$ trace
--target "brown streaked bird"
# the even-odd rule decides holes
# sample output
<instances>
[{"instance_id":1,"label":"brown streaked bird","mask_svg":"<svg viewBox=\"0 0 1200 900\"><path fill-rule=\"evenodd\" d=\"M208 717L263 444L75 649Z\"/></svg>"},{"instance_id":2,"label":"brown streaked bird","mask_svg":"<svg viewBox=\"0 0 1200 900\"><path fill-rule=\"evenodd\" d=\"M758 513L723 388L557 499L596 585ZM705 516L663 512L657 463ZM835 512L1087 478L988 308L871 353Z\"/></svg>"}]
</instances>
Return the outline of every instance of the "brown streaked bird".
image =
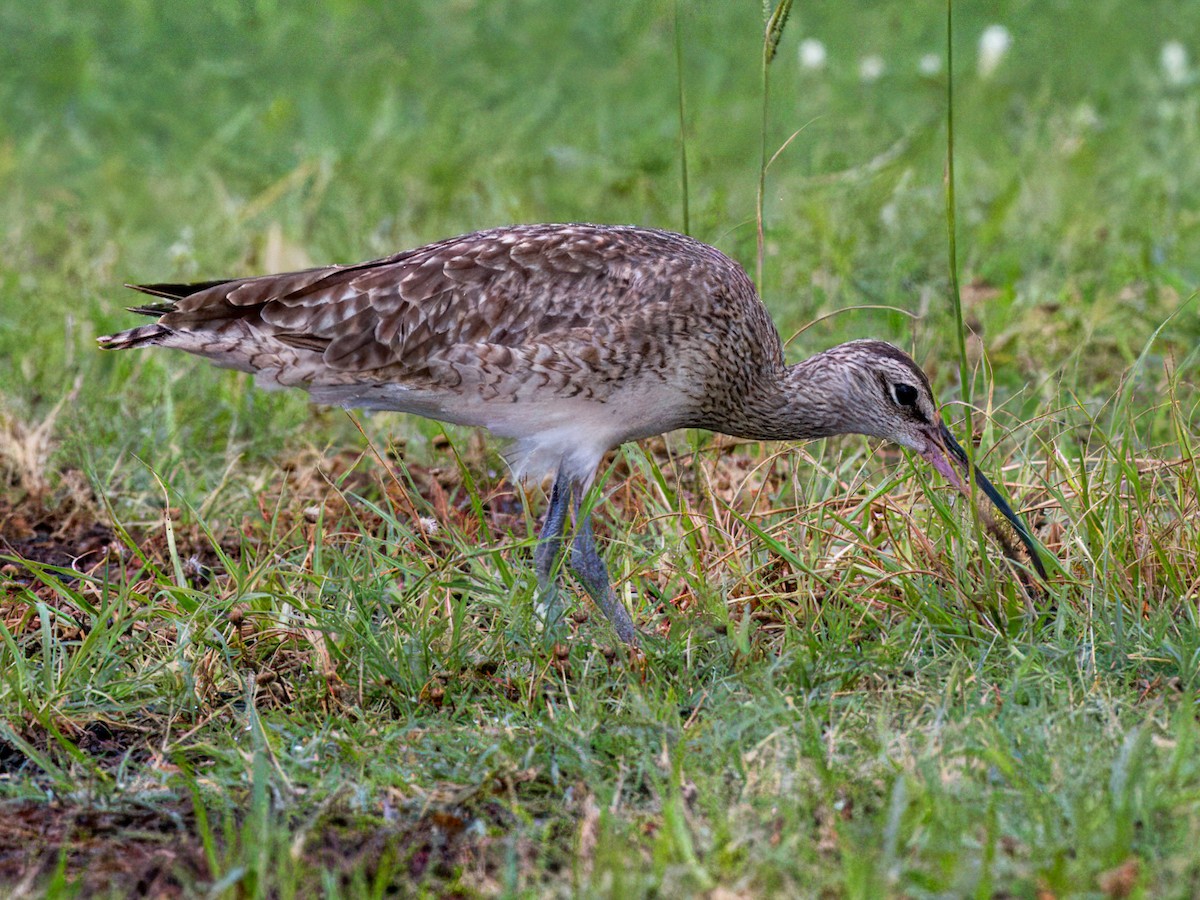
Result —
<instances>
[{"instance_id":1,"label":"brown streaked bird","mask_svg":"<svg viewBox=\"0 0 1200 900\"><path fill-rule=\"evenodd\" d=\"M165 301L131 309L158 318L155 322L98 339L107 350L159 345L206 357L219 365L252 373L261 387L304 387L319 404L414 413L452 423L482 427L511 442L506 454L516 478L555 478L534 558L543 603L558 617L554 574L571 510L576 521L569 566L627 645L639 636L629 612L615 594L580 504L607 449L677 428L701 428L755 440L807 440L851 432L885 439L918 452L961 491L980 488L983 518L1010 556L1026 555L1042 579L1046 578L1037 549L1020 519L967 457L939 416L927 376L905 353L885 342L861 339L787 366L780 336L744 269L714 248L681 234L636 227L575 224L515 226L471 233L361 264L200 283L130 286ZM984 499L1008 523L1004 526L984 507Z\"/></svg>"}]
</instances>

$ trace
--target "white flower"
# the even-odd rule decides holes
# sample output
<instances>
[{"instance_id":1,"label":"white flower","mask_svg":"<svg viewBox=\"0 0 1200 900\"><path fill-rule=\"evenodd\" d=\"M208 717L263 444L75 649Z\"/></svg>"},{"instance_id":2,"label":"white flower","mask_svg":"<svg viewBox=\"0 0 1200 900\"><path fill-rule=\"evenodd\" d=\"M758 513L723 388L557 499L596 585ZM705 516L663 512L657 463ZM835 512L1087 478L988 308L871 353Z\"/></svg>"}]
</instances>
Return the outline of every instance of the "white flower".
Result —
<instances>
[{"instance_id":1,"label":"white flower","mask_svg":"<svg viewBox=\"0 0 1200 900\"><path fill-rule=\"evenodd\" d=\"M942 65L942 59L940 55L935 53L930 53L922 56L918 65L920 74L927 77L935 76L941 71Z\"/></svg>"},{"instance_id":2,"label":"white flower","mask_svg":"<svg viewBox=\"0 0 1200 900\"><path fill-rule=\"evenodd\" d=\"M184 226L177 241L168 248L167 253L173 263L177 265L191 260L194 254L194 235L191 226Z\"/></svg>"},{"instance_id":3,"label":"white flower","mask_svg":"<svg viewBox=\"0 0 1200 900\"><path fill-rule=\"evenodd\" d=\"M1011 47L1012 37L1008 29L1001 25L989 25L982 33L979 41L977 71L981 78L989 78L995 71Z\"/></svg>"},{"instance_id":4,"label":"white flower","mask_svg":"<svg viewBox=\"0 0 1200 900\"><path fill-rule=\"evenodd\" d=\"M1169 41L1163 45L1160 58L1161 67L1168 83L1175 84L1182 84L1188 78L1188 61L1186 48L1179 41Z\"/></svg>"},{"instance_id":5,"label":"white flower","mask_svg":"<svg viewBox=\"0 0 1200 900\"><path fill-rule=\"evenodd\" d=\"M899 210L895 201L890 201L883 206L880 210L880 220L883 226L890 231L895 231L900 224L900 215Z\"/></svg>"},{"instance_id":6,"label":"white flower","mask_svg":"<svg viewBox=\"0 0 1200 900\"><path fill-rule=\"evenodd\" d=\"M870 55L860 59L859 72L861 80L865 82L873 82L879 79L883 74L886 68L884 60L879 55Z\"/></svg>"},{"instance_id":7,"label":"white flower","mask_svg":"<svg viewBox=\"0 0 1200 900\"><path fill-rule=\"evenodd\" d=\"M798 56L801 67L808 70L815 71L823 69L826 63L827 55L825 45L819 40L812 38L806 38L800 43Z\"/></svg>"},{"instance_id":8,"label":"white flower","mask_svg":"<svg viewBox=\"0 0 1200 900\"><path fill-rule=\"evenodd\" d=\"M1072 123L1078 130L1094 130L1101 125L1101 120L1099 115L1094 106L1089 103L1085 102L1076 107L1072 114Z\"/></svg>"}]
</instances>

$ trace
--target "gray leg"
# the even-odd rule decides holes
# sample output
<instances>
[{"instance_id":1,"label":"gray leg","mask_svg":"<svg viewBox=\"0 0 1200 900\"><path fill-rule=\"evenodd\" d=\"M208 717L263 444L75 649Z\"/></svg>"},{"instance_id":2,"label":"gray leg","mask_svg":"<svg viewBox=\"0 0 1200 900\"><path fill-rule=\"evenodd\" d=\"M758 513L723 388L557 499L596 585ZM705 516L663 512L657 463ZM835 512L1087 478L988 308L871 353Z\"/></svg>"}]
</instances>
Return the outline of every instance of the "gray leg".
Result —
<instances>
[{"instance_id":1,"label":"gray leg","mask_svg":"<svg viewBox=\"0 0 1200 900\"><path fill-rule=\"evenodd\" d=\"M574 573L593 600L602 610L613 626L620 640L630 646L638 646L638 633L628 611L613 592L606 566L597 551L590 523L590 517L579 517L579 507L581 498L577 496L575 501L576 515L576 530L570 564Z\"/></svg>"},{"instance_id":2,"label":"gray leg","mask_svg":"<svg viewBox=\"0 0 1200 900\"><path fill-rule=\"evenodd\" d=\"M552 486L550 502L534 553L535 569L537 574L539 595L537 610L539 616L548 628L552 628L561 618L563 610L558 595L555 569L561 550L563 534L566 524L571 492L568 480L558 475Z\"/></svg>"}]
</instances>

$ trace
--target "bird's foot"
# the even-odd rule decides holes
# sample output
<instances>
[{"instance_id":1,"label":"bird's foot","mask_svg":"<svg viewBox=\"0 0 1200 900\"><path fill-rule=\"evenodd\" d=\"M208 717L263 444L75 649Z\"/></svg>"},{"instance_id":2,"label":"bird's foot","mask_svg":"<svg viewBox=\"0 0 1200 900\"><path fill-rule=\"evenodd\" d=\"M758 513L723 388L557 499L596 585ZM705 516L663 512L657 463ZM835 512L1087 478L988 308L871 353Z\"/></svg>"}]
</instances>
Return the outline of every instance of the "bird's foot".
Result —
<instances>
[{"instance_id":1,"label":"bird's foot","mask_svg":"<svg viewBox=\"0 0 1200 900\"><path fill-rule=\"evenodd\" d=\"M610 587L605 594L593 597L611 623L619 639L631 650L636 651L640 643L640 635L628 610Z\"/></svg>"}]
</instances>

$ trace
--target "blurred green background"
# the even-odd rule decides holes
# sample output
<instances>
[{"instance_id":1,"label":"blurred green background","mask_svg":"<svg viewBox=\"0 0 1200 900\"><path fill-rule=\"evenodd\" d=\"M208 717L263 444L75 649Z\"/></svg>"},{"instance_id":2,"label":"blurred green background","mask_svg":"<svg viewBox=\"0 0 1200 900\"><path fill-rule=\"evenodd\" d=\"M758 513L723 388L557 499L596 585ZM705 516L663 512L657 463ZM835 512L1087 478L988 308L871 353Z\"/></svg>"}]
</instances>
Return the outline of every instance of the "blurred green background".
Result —
<instances>
[{"instance_id":1,"label":"blurred green background","mask_svg":"<svg viewBox=\"0 0 1200 900\"><path fill-rule=\"evenodd\" d=\"M198 5L109 0L52 3L0 7L7 48L0 67L0 410L31 424L69 397L53 428L53 467L82 467L126 501L154 488L148 473L127 460L146 459L185 494L204 494L226 468L213 446L267 466L290 444L342 445L358 440L346 418L310 409L302 395L264 395L200 362L161 354L100 354L93 337L132 324L126 281L199 280L380 256L449 235L506 223L583 220L684 228L679 91L682 74L691 230L755 270L755 193L761 160L763 7L760 3L336 2L307 7L265 0ZM977 399L1007 416L1001 427L1040 422L1040 439L1073 454L1139 354L1148 349L1136 428L1147 445L1174 441L1161 407L1164 364L1195 370L1200 316L1188 299L1200 275L1200 85L1193 48L1200 47L1200 20L1187 2L1064 2L963 3L955 15L955 67L959 253ZM770 71L766 154L778 153L767 174L763 293L785 336L819 318L789 351L796 357L852 337L873 336L900 342L929 370L944 403L960 395L948 280L945 198L945 9L882 1L844 6L797 3ZM998 25L1008 40L989 66L980 42ZM1182 402L1194 405L1193 377L1182 378ZM385 427L418 433L427 426L410 419Z\"/></svg>"},{"instance_id":2,"label":"blurred green background","mask_svg":"<svg viewBox=\"0 0 1200 900\"><path fill-rule=\"evenodd\" d=\"M18 370L4 390L18 406L60 392L71 370L95 370L88 337L124 322L122 281L197 278L261 271L267 262L358 260L455 233L509 222L587 220L682 228L674 4L670 3L434 2L290 4L279 2L53 2L0 8L6 51L0 62L0 354ZM955 23L960 244L965 280L981 279L1005 296L973 313L985 337L1011 337L1012 362L1024 342L1022 328L1059 332L1032 340L1037 374L1082 364L1088 337L1099 332L1097 353L1128 357L1200 275L1200 139L1195 59L1179 81L1161 67L1164 43L1200 47L1200 17L1189 2L1060 2L962 3ZM766 295L787 329L821 311L868 301L945 315L944 116L944 8L880 1L849 6L797 3L771 74L769 153L802 128L768 173ZM759 163L762 4L748 1L680 5L693 232L754 267L754 186ZM849 333L904 334L902 317L847 315L808 339L814 346ZM999 22L1011 33L1011 47L990 78L978 75L978 41L985 27ZM802 68L797 47L804 38L822 41L827 57L820 71ZM861 60L874 54L884 65L877 80L863 80ZM1067 306L1060 323L1037 316L1039 303ZM264 258L273 229L292 256ZM938 72L923 75L920 60L931 53L943 62ZM938 331L921 328L916 349L923 355ZM69 368L57 364L64 336L73 343ZM54 349L26 358L30 344Z\"/></svg>"},{"instance_id":3,"label":"blurred green background","mask_svg":"<svg viewBox=\"0 0 1200 900\"><path fill-rule=\"evenodd\" d=\"M756 2L688 3L433 2L292 4L277 2L51 2L0 7L6 51L0 58L0 399L13 415L36 420L84 375L75 410L59 421L108 467L126 449L145 452L164 440L160 417L140 424L136 409L163 404L162 385L185 370L204 415L171 422L170 442L182 451L208 446L265 414L283 416L275 433L285 434L307 418L303 398L247 398L213 389L223 376L188 360L103 358L91 338L129 323L123 281L198 279L376 256L459 232L512 222L602 220L682 229L675 26L680 25L692 231L754 268L754 192L760 160L762 5ZM1179 78L1162 68L1164 44L1200 47L1200 20L1189 2L1110 2L963 3L956 14L956 59L959 240L970 324L981 334L1003 390L1026 419L1052 404L1064 376L1082 397L1102 397L1200 275L1200 128L1194 59ZM855 311L821 323L799 341L802 354L849 337L873 335L908 343L952 398L944 200L944 9L887 3L797 4L771 71L768 153L802 129L767 173L765 296L787 335L819 314L861 303L887 304L923 314L915 326L897 313ZM1012 45L989 78L980 77L978 43L986 26L1006 26ZM1200 334L1194 306L1165 329L1161 349L1186 353ZM825 65L807 70L799 60L801 40L821 41ZM241 434L270 455L279 445L259 430ZM867 81L860 71L870 55L882 62L882 75ZM229 403L250 404L240 419Z\"/></svg>"}]
</instances>

